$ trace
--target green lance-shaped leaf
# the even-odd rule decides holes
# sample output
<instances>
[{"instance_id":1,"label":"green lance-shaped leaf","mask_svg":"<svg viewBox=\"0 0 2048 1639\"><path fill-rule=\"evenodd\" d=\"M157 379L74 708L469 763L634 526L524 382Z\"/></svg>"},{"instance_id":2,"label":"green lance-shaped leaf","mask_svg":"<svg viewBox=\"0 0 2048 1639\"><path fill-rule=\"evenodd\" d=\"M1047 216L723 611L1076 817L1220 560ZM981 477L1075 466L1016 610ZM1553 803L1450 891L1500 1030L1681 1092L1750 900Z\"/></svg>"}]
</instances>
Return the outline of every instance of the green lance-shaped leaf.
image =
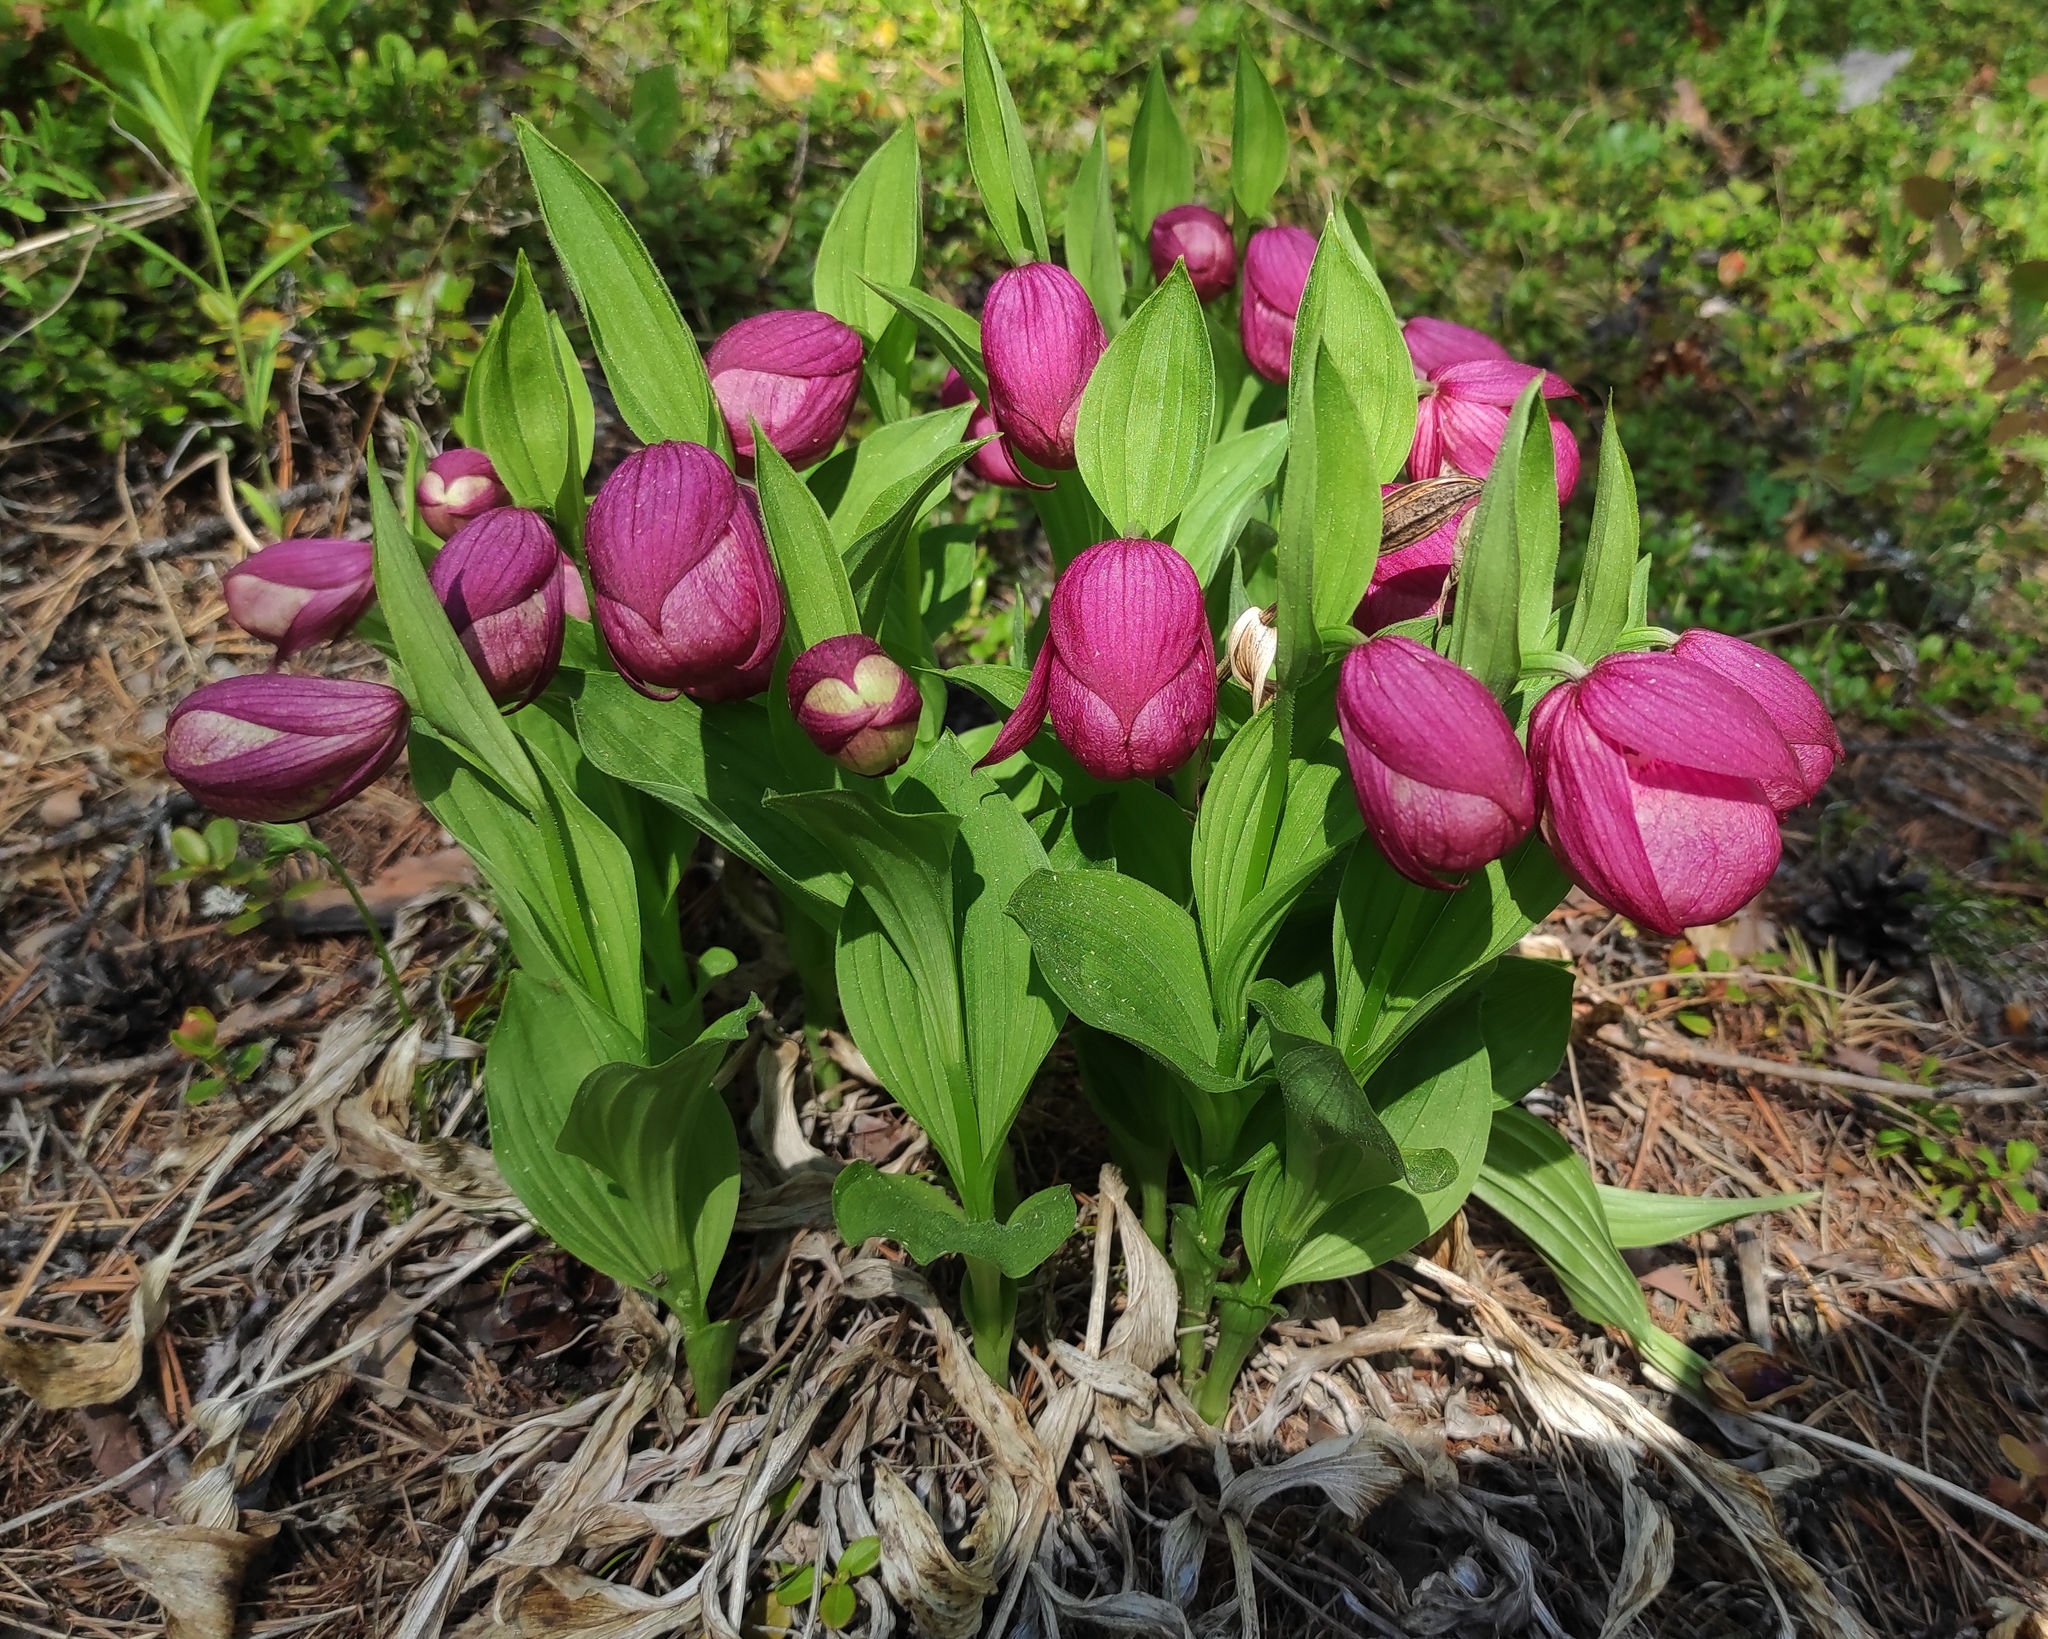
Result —
<instances>
[{"instance_id":1,"label":"green lance-shaped leaf","mask_svg":"<svg viewBox=\"0 0 2048 1639\"><path fill-rule=\"evenodd\" d=\"M1163 211L1191 201L1194 193L1193 149L1171 100L1160 59L1153 60L1130 140L1128 191L1131 229L1139 268L1149 274L1148 238L1154 218Z\"/></svg>"},{"instance_id":2,"label":"green lance-shaped leaf","mask_svg":"<svg viewBox=\"0 0 2048 1639\"><path fill-rule=\"evenodd\" d=\"M368 474L374 537L373 567L380 607L390 632L413 706L532 815L541 814L545 799L533 765L484 686L429 583L416 548L379 472L373 466Z\"/></svg>"},{"instance_id":3,"label":"green lance-shaped leaf","mask_svg":"<svg viewBox=\"0 0 2048 1639\"><path fill-rule=\"evenodd\" d=\"M550 313L550 322L570 402L574 441L573 475L578 479L587 473L594 454L595 422L595 406L588 382L569 336L558 315Z\"/></svg>"},{"instance_id":4,"label":"green lance-shaped leaf","mask_svg":"<svg viewBox=\"0 0 2048 1639\"><path fill-rule=\"evenodd\" d=\"M1413 443L1417 412L1413 369L1401 325L1371 259L1355 207L1347 200L1333 215L1329 232L1345 254L1328 268L1329 279L1315 318L1316 334L1336 358L1366 421L1373 430L1377 482L1390 484L1401 471Z\"/></svg>"},{"instance_id":5,"label":"green lance-shaped leaf","mask_svg":"<svg viewBox=\"0 0 2048 1639\"><path fill-rule=\"evenodd\" d=\"M1520 578L1518 644L1522 653L1534 652L1552 647L1550 632L1560 540L1560 513L1556 486L1554 438L1550 416L1540 401L1530 411L1518 469L1515 517Z\"/></svg>"},{"instance_id":6,"label":"green lance-shaped leaf","mask_svg":"<svg viewBox=\"0 0 2048 1639\"><path fill-rule=\"evenodd\" d=\"M850 555L856 541L890 517L902 502L902 487L948 454L964 454L960 447L971 408L962 404L879 427L808 474L805 480L826 511L841 554Z\"/></svg>"},{"instance_id":7,"label":"green lance-shaped leaf","mask_svg":"<svg viewBox=\"0 0 2048 1639\"><path fill-rule=\"evenodd\" d=\"M1572 1024L1573 973L1562 964L1506 956L1499 958L1478 988L1483 1001L1483 1027L1491 1063L1495 1101L1512 1105L1553 1076L1563 1062Z\"/></svg>"},{"instance_id":8,"label":"green lance-shaped leaf","mask_svg":"<svg viewBox=\"0 0 2048 1639\"><path fill-rule=\"evenodd\" d=\"M1029 936L1038 965L1069 1010L1083 1022L1126 1039L1204 1088L1238 1085L1213 1070L1218 1038L1198 934L1188 913L1145 884L1109 871L1082 870L1041 871L1026 879L1010 899L1009 911Z\"/></svg>"},{"instance_id":9,"label":"green lance-shaped leaf","mask_svg":"<svg viewBox=\"0 0 2048 1639\"><path fill-rule=\"evenodd\" d=\"M1519 510L1522 451L1533 407L1539 404L1540 379L1524 387L1510 414L1499 449L1481 494L1471 539L1458 569L1458 592L1449 636L1449 657L1479 678L1499 698L1505 699L1521 675L1521 587Z\"/></svg>"},{"instance_id":10,"label":"green lance-shaped leaf","mask_svg":"<svg viewBox=\"0 0 2048 1639\"><path fill-rule=\"evenodd\" d=\"M636 232L603 187L522 118L515 123L551 240L588 324L600 363L624 420L643 444L678 438L728 450L730 441L714 400L703 360L669 289Z\"/></svg>"},{"instance_id":11,"label":"green lance-shaped leaf","mask_svg":"<svg viewBox=\"0 0 2048 1639\"><path fill-rule=\"evenodd\" d=\"M986 440L969 443L956 442L929 459L923 467L896 481L870 504L860 535L844 550L843 559L851 592L860 612L860 630L872 636L879 632L896 582L896 568L917 522L945 489L951 477Z\"/></svg>"},{"instance_id":12,"label":"green lance-shaped leaf","mask_svg":"<svg viewBox=\"0 0 2048 1639\"><path fill-rule=\"evenodd\" d=\"M764 526L784 590L799 652L827 639L859 630L859 614L846 570L826 516L816 497L765 438L755 437L757 487Z\"/></svg>"},{"instance_id":13,"label":"green lance-shaped leaf","mask_svg":"<svg viewBox=\"0 0 2048 1639\"><path fill-rule=\"evenodd\" d=\"M971 6L962 8L962 69L969 164L991 222L1007 255L1014 264L1050 259L1049 243L1033 156L1004 73Z\"/></svg>"},{"instance_id":14,"label":"green lance-shaped leaf","mask_svg":"<svg viewBox=\"0 0 2048 1639\"><path fill-rule=\"evenodd\" d=\"M919 159L914 124L906 123L869 158L840 199L822 237L813 271L814 306L860 331L871 344L880 341L897 309L872 286L909 286L918 275L923 240Z\"/></svg>"},{"instance_id":15,"label":"green lance-shaped leaf","mask_svg":"<svg viewBox=\"0 0 2048 1639\"><path fill-rule=\"evenodd\" d=\"M870 1163L860 1160L840 1171L833 1188L833 1213L843 1241L856 1248L869 1238L890 1239L903 1247L920 1266L950 1254L961 1254L991 1263L1012 1279L1025 1278L1072 1235L1076 1221L1075 1201L1067 1186L1055 1186L1032 1195L1014 1209L1008 1221L972 1219L941 1189L919 1178L882 1173Z\"/></svg>"},{"instance_id":16,"label":"green lance-shaped leaf","mask_svg":"<svg viewBox=\"0 0 2048 1639\"><path fill-rule=\"evenodd\" d=\"M1067 197L1064 250L1066 265L1087 291L1107 334L1114 337L1124 322L1126 275L1112 207L1105 129L1099 120L1093 139L1083 157Z\"/></svg>"},{"instance_id":17,"label":"green lance-shaped leaf","mask_svg":"<svg viewBox=\"0 0 2048 1639\"><path fill-rule=\"evenodd\" d=\"M1588 664L1609 652L1630 622L1631 592L1637 568L1640 528L1634 480L1611 399L1603 422L1594 512L1583 566L1565 644L1566 652Z\"/></svg>"},{"instance_id":18,"label":"green lance-shaped leaf","mask_svg":"<svg viewBox=\"0 0 2048 1639\"><path fill-rule=\"evenodd\" d=\"M1747 1216L1799 1208L1820 1199L1817 1192L1794 1192L1755 1197L1707 1198L1686 1197L1601 1185L1596 1189L1614 1246L1624 1249L1664 1245Z\"/></svg>"},{"instance_id":19,"label":"green lance-shaped leaf","mask_svg":"<svg viewBox=\"0 0 2048 1639\"><path fill-rule=\"evenodd\" d=\"M1554 1129L1523 1110L1511 1108L1495 1111L1486 1157L1473 1192L1524 1235L1549 1264L1579 1315L1597 1325L1613 1325L1628 1334L1646 1358L1681 1381L1697 1386L1704 1363L1697 1354L1655 1326L1636 1278L1614 1247L1602 1202L1586 1164Z\"/></svg>"},{"instance_id":20,"label":"green lance-shaped leaf","mask_svg":"<svg viewBox=\"0 0 2048 1639\"><path fill-rule=\"evenodd\" d=\"M1274 421L1228 435L1207 450L1196 489L1183 508L1172 542L1193 567L1201 583L1208 585L1276 479L1287 452L1289 429L1284 421Z\"/></svg>"},{"instance_id":21,"label":"green lance-shaped leaf","mask_svg":"<svg viewBox=\"0 0 2048 1639\"><path fill-rule=\"evenodd\" d=\"M1288 161L1288 135L1282 109L1244 33L1240 32L1236 53L1231 170L1232 191L1239 210L1248 222L1262 217L1285 175Z\"/></svg>"},{"instance_id":22,"label":"green lance-shaped leaf","mask_svg":"<svg viewBox=\"0 0 2048 1639\"><path fill-rule=\"evenodd\" d=\"M947 362L956 368L979 401L987 401L986 371L981 350L980 324L976 318L922 291L904 285L875 283L873 290L912 321Z\"/></svg>"},{"instance_id":23,"label":"green lance-shaped leaf","mask_svg":"<svg viewBox=\"0 0 2048 1639\"><path fill-rule=\"evenodd\" d=\"M739 1151L731 1117L714 1081L734 1042L744 1038L754 1004L709 1026L698 1040L657 1067L615 1062L595 1068L583 1079L556 1142L557 1149L592 1166L609 1178L628 1209L623 1217L632 1267L606 1272L663 1298L692 1326L706 1323L708 1294L734 1225L740 1188Z\"/></svg>"},{"instance_id":24,"label":"green lance-shaped leaf","mask_svg":"<svg viewBox=\"0 0 2048 1639\"><path fill-rule=\"evenodd\" d=\"M523 251L518 257L513 287L506 306L491 326L466 390L474 399L473 424L515 504L531 508L553 510L561 498L577 452L577 431L554 324L541 299Z\"/></svg>"},{"instance_id":25,"label":"green lance-shaped leaf","mask_svg":"<svg viewBox=\"0 0 2048 1639\"><path fill-rule=\"evenodd\" d=\"M1179 514L1198 484L1214 410L1214 367L1198 298L1184 266L1178 265L1117 335L1097 364L1082 397L1076 433L1076 461L1086 483L1114 527L1124 537L1157 539Z\"/></svg>"}]
</instances>

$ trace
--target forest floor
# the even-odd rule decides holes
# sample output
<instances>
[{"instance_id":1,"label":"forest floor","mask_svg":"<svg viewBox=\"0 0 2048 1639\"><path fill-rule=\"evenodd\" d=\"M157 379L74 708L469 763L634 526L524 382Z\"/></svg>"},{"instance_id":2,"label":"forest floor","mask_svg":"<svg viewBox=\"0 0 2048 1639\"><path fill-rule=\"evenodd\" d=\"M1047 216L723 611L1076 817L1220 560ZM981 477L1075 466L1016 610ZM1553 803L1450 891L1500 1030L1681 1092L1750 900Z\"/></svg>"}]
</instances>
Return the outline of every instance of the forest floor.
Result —
<instances>
[{"instance_id":1,"label":"forest floor","mask_svg":"<svg viewBox=\"0 0 2048 1639\"><path fill-rule=\"evenodd\" d=\"M1906 864L1823 863L1797 815L1773 894L1697 947L1638 937L1591 904L1568 903L1528 947L1577 963L1579 1014L1566 1070L1530 1098L1610 1183L1696 1194L1814 1192L1811 1204L1632 1257L1658 1322L1711 1357L1753 1339L1775 1362L1728 1356L1731 1404L1698 1404L1646 1380L1626 1346L1575 1319L1544 1265L1476 1204L1413 1260L1303 1293L1248 1371L1221 1437L1196 1423L1163 1366L1175 1321L1162 1261L1136 1226L1070 1070L1056 1059L1016 1134L1020 1174L1076 1186L1085 1229L1026 1291L1014 1399L979 1378L924 1276L830 1233L829 1174L839 1157L916 1167L922 1140L839 1041L840 1082L820 1091L795 1041L759 1030L734 1088L755 1174L720 1303L746 1323L734 1393L705 1419L683 1402L672 1344L647 1306L543 1243L523 1221L484 1149L478 1065L505 959L495 917L400 770L318 827L388 921L422 1028L399 1028L362 935L330 891L235 935L218 894L165 884L167 826L191 817L159 765L165 711L213 668L262 658L225 620L217 575L240 555L203 470L142 493L53 469L12 497L32 519L0 588L0 1375L0 1636L153 1634L252 1635L497 1634L798 1633L811 1617L763 1594L777 1576L879 1534L881 1564L857 1580L865 1629L1049 1634L1069 1625L1138 1633L1744 1635L1771 1632L2048 1634L2048 1223L1999 1173L2011 1141L2048 1145L2048 975L2025 903L1991 849L2045 811L2048 760L2032 740L1959 717L1919 740L1846 726L1853 753L1832 788ZM787 1002L795 990L758 881L704 849L683 894L688 941L739 953L730 985ZM1915 952L1911 869L1985 888L1983 964ZM223 1042L266 1042L262 1060L210 1102L188 1103L195 1065L165 1042L188 1005L219 1013ZM1827 956L1813 928L1830 919L1892 969ZM322 663L346 673L375 658L343 644Z\"/></svg>"}]
</instances>

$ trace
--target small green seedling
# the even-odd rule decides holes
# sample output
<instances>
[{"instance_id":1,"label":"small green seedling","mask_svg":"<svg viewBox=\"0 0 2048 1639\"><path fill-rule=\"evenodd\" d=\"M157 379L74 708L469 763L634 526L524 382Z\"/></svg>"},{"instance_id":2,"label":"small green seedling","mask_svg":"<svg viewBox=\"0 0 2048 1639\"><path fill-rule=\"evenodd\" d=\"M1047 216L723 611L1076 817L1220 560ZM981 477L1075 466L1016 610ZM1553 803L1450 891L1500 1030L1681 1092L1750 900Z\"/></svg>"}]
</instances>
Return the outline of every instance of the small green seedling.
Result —
<instances>
[{"instance_id":1,"label":"small green seedling","mask_svg":"<svg viewBox=\"0 0 2048 1639\"><path fill-rule=\"evenodd\" d=\"M1879 1160L1902 1158L1930 1193L1941 1216L1955 1218L1963 1228L1974 1227L1981 1219L1995 1219L2010 1206L2028 1214L2039 1210L2038 1198L2026 1181L2040 1154L2037 1145L2025 1139L2011 1139L2000 1149L1958 1141L1963 1115L1953 1106L1917 1100L1913 1110L1943 1136L1891 1127L1879 1132L1873 1154Z\"/></svg>"},{"instance_id":2,"label":"small green seedling","mask_svg":"<svg viewBox=\"0 0 2048 1639\"><path fill-rule=\"evenodd\" d=\"M875 1569L881 1559L879 1537L867 1536L850 1543L839 1557L835 1569L819 1588L817 1568L812 1565L788 1566L771 1593L763 1629L775 1632L778 1618L787 1626L797 1622L817 1591L819 1621L828 1631L839 1632L852 1622L859 1606L852 1583Z\"/></svg>"},{"instance_id":3,"label":"small green seedling","mask_svg":"<svg viewBox=\"0 0 2048 1639\"><path fill-rule=\"evenodd\" d=\"M239 1089L262 1067L271 1043L261 1041L248 1043L235 1050L218 1041L218 1022L210 1010L201 1006L188 1008L179 1026L170 1033L170 1044L205 1067L211 1073L193 1082L185 1092L185 1101L192 1105L205 1104L229 1089Z\"/></svg>"}]
</instances>

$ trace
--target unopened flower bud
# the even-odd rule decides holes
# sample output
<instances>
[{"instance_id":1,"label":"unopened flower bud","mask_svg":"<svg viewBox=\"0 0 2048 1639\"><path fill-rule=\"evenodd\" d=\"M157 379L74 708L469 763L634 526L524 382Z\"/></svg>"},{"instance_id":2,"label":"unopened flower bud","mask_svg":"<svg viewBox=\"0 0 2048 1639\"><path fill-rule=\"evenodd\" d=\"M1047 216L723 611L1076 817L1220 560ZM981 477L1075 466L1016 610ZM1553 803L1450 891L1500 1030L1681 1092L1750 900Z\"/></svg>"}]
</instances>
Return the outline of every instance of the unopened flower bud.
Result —
<instances>
[{"instance_id":1,"label":"unopened flower bud","mask_svg":"<svg viewBox=\"0 0 2048 1639\"><path fill-rule=\"evenodd\" d=\"M1089 774L1104 780L1152 779L1174 772L1190 759L1214 726L1217 684L1214 655L1199 581L1185 558L1163 542L1121 538L1091 546L1074 560L1054 587L1046 639L1036 656L1026 693L981 764L1000 763L1021 749L1037 732L1049 711L1059 740Z\"/></svg>"},{"instance_id":2,"label":"unopened flower bud","mask_svg":"<svg viewBox=\"0 0 2048 1639\"><path fill-rule=\"evenodd\" d=\"M307 648L338 638L349 630L375 596L371 543L346 539L292 539L266 546L233 568L222 579L222 591L230 616L248 633L275 643L279 663Z\"/></svg>"},{"instance_id":3,"label":"unopened flower bud","mask_svg":"<svg viewBox=\"0 0 2048 1639\"><path fill-rule=\"evenodd\" d=\"M1260 376L1279 383L1288 379L1296 318L1317 249L1316 236L1296 226L1263 227L1251 236L1246 248L1239 336L1247 359Z\"/></svg>"},{"instance_id":4,"label":"unopened flower bud","mask_svg":"<svg viewBox=\"0 0 2048 1639\"><path fill-rule=\"evenodd\" d=\"M545 519L530 510L507 507L482 515L451 538L430 565L429 581L492 699L510 711L525 706L544 690L560 664L565 630L562 566L566 560Z\"/></svg>"},{"instance_id":5,"label":"unopened flower bud","mask_svg":"<svg viewBox=\"0 0 2048 1639\"><path fill-rule=\"evenodd\" d=\"M1261 708L1269 696L1269 682L1277 658L1278 642L1274 624L1275 610L1253 606L1243 611L1234 623L1226 639L1225 650L1230 676L1250 693L1254 713Z\"/></svg>"},{"instance_id":6,"label":"unopened flower bud","mask_svg":"<svg viewBox=\"0 0 2048 1639\"><path fill-rule=\"evenodd\" d=\"M1072 469L1075 465L1075 437L1081 397L1108 340L1085 289L1070 271L1048 262L1033 262L1000 275L989 291L982 318L982 342L994 419L1013 448L1045 469Z\"/></svg>"},{"instance_id":7,"label":"unopened flower bud","mask_svg":"<svg viewBox=\"0 0 2048 1639\"><path fill-rule=\"evenodd\" d=\"M1446 321L1417 316L1403 326L1419 388L1417 423L1409 461L1410 476L1422 481L1453 473L1483 479L1490 471L1505 434L1509 411L1529 381L1541 378L1543 399L1579 396L1560 376L1510 359L1504 347L1484 333ZM1582 461L1575 438L1566 424L1553 418L1549 423L1559 499L1567 502L1575 489Z\"/></svg>"},{"instance_id":8,"label":"unopened flower bud","mask_svg":"<svg viewBox=\"0 0 2048 1639\"><path fill-rule=\"evenodd\" d=\"M1771 877L1782 850L1771 792L1797 788L1800 772L1791 750L1759 702L1714 669L1674 653L1623 653L1603 657L1584 677L1554 687L1538 704L1530 722L1529 753L1542 802L1546 832L1560 863L1585 892L1643 926L1667 935L1722 920L1749 902Z\"/></svg>"},{"instance_id":9,"label":"unopened flower bud","mask_svg":"<svg viewBox=\"0 0 2048 1639\"><path fill-rule=\"evenodd\" d=\"M165 768L208 810L237 820L280 823L305 818L339 805L382 775L405 744L409 713L403 695L387 685L364 681L270 674L233 677L207 684L182 700L169 715L164 752Z\"/></svg>"},{"instance_id":10,"label":"unopened flower bud","mask_svg":"<svg viewBox=\"0 0 2048 1639\"><path fill-rule=\"evenodd\" d=\"M416 487L416 497L422 519L435 535L445 540L482 513L510 504L511 496L499 480L491 459L481 450L454 447L431 459Z\"/></svg>"},{"instance_id":11,"label":"unopened flower bud","mask_svg":"<svg viewBox=\"0 0 2048 1639\"><path fill-rule=\"evenodd\" d=\"M1405 620L1444 613L1452 570L1467 539L1482 483L1460 476L1382 488L1384 514L1382 546L1367 590L1352 618L1360 631L1374 633Z\"/></svg>"},{"instance_id":12,"label":"unopened flower bud","mask_svg":"<svg viewBox=\"0 0 2048 1639\"><path fill-rule=\"evenodd\" d=\"M1399 874L1427 888L1454 889L1463 877L1499 857L1529 834L1535 819L1534 791L1527 760L1499 703L1479 680L1454 662L1405 637L1386 634L1352 648L1343 661L1337 693L1338 720L1361 813L1376 846Z\"/></svg>"},{"instance_id":13,"label":"unopened flower bud","mask_svg":"<svg viewBox=\"0 0 2048 1639\"><path fill-rule=\"evenodd\" d=\"M667 700L679 692L701 702L736 700L759 693L769 682L783 627L783 604L754 499L717 454L702 445L674 440L651 446L625 458L606 480L589 509L584 540L598 623L620 675L646 695Z\"/></svg>"},{"instance_id":14,"label":"unopened flower bud","mask_svg":"<svg viewBox=\"0 0 2048 1639\"><path fill-rule=\"evenodd\" d=\"M1781 657L1741 639L1700 628L1683 632L1670 652L1708 667L1735 684L1761 706L1785 740L1797 762L1798 782L1768 790L1780 814L1811 801L1845 755L1838 731L1823 702L1799 672Z\"/></svg>"},{"instance_id":15,"label":"unopened flower bud","mask_svg":"<svg viewBox=\"0 0 2048 1639\"><path fill-rule=\"evenodd\" d=\"M890 773L907 759L914 744L923 703L911 675L873 639L859 633L828 638L805 651L792 663L787 677L788 699L794 719L820 751L854 773L872 777Z\"/></svg>"},{"instance_id":16,"label":"unopened flower bud","mask_svg":"<svg viewBox=\"0 0 2048 1639\"><path fill-rule=\"evenodd\" d=\"M1229 224L1217 212L1198 204L1184 204L1161 213L1154 219L1148 238L1148 248L1155 281L1163 282L1177 261L1184 261L1199 301L1207 303L1228 290L1236 278L1237 256Z\"/></svg>"},{"instance_id":17,"label":"unopened flower bud","mask_svg":"<svg viewBox=\"0 0 2048 1639\"><path fill-rule=\"evenodd\" d=\"M743 473L753 472L753 423L757 423L772 446L797 470L809 467L831 452L843 433L859 390L863 355L860 334L827 313L802 309L765 312L739 322L719 337L706 356L706 367Z\"/></svg>"}]
</instances>

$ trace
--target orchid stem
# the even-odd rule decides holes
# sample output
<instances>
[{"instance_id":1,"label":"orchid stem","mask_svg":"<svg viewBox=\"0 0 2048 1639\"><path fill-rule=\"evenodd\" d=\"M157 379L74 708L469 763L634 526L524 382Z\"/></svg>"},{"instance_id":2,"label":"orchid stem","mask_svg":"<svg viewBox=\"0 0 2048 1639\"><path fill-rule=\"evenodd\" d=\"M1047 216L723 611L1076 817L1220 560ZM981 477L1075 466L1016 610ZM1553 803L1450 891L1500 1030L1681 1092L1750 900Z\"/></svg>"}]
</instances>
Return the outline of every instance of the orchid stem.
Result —
<instances>
[{"instance_id":1,"label":"orchid stem","mask_svg":"<svg viewBox=\"0 0 2048 1639\"><path fill-rule=\"evenodd\" d=\"M346 891L355 907L381 964L402 1025L408 1029L417 1021L406 997L402 981L387 944L372 913L352 876L325 844L312 838L307 845L309 851L325 862Z\"/></svg>"}]
</instances>

